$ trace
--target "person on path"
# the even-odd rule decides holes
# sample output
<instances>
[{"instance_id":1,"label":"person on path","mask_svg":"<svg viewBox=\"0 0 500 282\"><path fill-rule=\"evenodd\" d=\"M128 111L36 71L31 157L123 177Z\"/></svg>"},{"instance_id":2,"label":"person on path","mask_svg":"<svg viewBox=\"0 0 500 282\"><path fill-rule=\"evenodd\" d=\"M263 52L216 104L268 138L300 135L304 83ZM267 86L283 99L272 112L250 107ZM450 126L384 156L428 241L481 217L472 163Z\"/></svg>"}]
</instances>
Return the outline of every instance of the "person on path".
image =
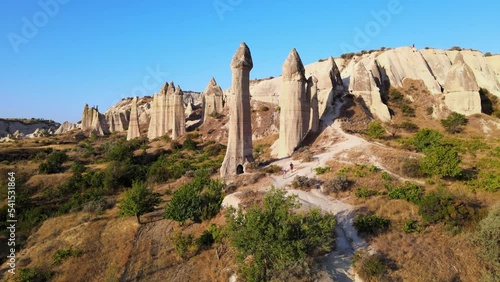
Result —
<instances>
[{"instance_id":1,"label":"person on path","mask_svg":"<svg viewBox=\"0 0 500 282\"><path fill-rule=\"evenodd\" d=\"M290 171L293 172L293 163L290 163Z\"/></svg>"}]
</instances>

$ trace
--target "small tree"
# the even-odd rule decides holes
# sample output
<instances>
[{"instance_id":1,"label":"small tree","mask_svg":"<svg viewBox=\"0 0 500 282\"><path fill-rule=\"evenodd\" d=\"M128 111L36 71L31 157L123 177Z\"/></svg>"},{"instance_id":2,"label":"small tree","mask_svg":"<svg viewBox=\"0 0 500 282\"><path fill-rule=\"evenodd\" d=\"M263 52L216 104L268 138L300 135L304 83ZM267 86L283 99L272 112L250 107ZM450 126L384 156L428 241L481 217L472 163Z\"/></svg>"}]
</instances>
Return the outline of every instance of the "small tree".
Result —
<instances>
[{"instance_id":1,"label":"small tree","mask_svg":"<svg viewBox=\"0 0 500 282\"><path fill-rule=\"evenodd\" d=\"M368 126L368 128L367 133L370 137L379 139L383 137L385 132L386 132L385 130L380 123L381 122L376 121L372 121Z\"/></svg>"},{"instance_id":2,"label":"small tree","mask_svg":"<svg viewBox=\"0 0 500 282\"><path fill-rule=\"evenodd\" d=\"M467 118L463 115L455 112L449 116L445 119L441 119L441 123L447 132L452 133L452 134L461 132L463 130L463 126L465 126L468 122Z\"/></svg>"},{"instance_id":3,"label":"small tree","mask_svg":"<svg viewBox=\"0 0 500 282\"><path fill-rule=\"evenodd\" d=\"M418 131L416 135L413 137L411 141L413 145L418 151L422 151L427 148L432 146L441 144L442 134L439 132L435 130L427 129L423 129Z\"/></svg>"},{"instance_id":4,"label":"small tree","mask_svg":"<svg viewBox=\"0 0 500 282\"><path fill-rule=\"evenodd\" d=\"M131 189L126 191L125 192L119 204L119 215L124 216L136 216L138 224L140 224L140 216L148 212L152 212L157 205L161 202L160 194L153 192L145 186L144 182L134 182Z\"/></svg>"}]
</instances>

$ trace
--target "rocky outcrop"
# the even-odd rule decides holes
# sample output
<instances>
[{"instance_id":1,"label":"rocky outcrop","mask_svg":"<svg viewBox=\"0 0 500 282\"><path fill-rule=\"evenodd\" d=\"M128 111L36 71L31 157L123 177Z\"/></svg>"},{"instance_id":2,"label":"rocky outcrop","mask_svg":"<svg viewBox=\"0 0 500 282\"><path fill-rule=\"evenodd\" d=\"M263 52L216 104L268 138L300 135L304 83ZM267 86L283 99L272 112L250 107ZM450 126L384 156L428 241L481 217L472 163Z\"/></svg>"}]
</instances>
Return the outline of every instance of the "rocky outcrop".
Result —
<instances>
[{"instance_id":1,"label":"rocky outcrop","mask_svg":"<svg viewBox=\"0 0 500 282\"><path fill-rule=\"evenodd\" d=\"M26 119L4 118L0 118L0 137L4 137L8 136L11 138L15 138L22 139L33 133L38 130L39 131L43 129L51 136L59 126L60 128L60 124L51 120L37 119Z\"/></svg>"},{"instance_id":2,"label":"rocky outcrop","mask_svg":"<svg viewBox=\"0 0 500 282\"><path fill-rule=\"evenodd\" d=\"M319 113L318 104L317 85L318 81L316 77L312 76L311 75L308 79L307 84L307 89L308 93L307 96L311 97L310 108L310 131L314 133L318 132L319 128Z\"/></svg>"},{"instance_id":3,"label":"rocky outcrop","mask_svg":"<svg viewBox=\"0 0 500 282\"><path fill-rule=\"evenodd\" d=\"M445 104L452 111L466 115L481 113L481 101L479 93L479 87L473 71L465 62L461 53L458 53L455 57L454 62L448 73L444 84L445 98Z\"/></svg>"},{"instance_id":4,"label":"rocky outcrop","mask_svg":"<svg viewBox=\"0 0 500 282\"><path fill-rule=\"evenodd\" d=\"M87 104L85 104L84 109L82 116L82 125L81 127L82 131L90 133L92 135L102 136L110 133L109 132L106 120L104 115L99 112L97 107L93 107L89 108Z\"/></svg>"},{"instance_id":5,"label":"rocky outcrop","mask_svg":"<svg viewBox=\"0 0 500 282\"><path fill-rule=\"evenodd\" d=\"M231 95L228 99L229 114L228 133L228 142L226 154L220 170L221 177L239 174L244 172L247 163L253 162L252 137L251 121L250 92L249 78L250 72L253 67L253 63L250 50L245 43L241 43L233 57L231 62L232 78L232 88Z\"/></svg>"},{"instance_id":6,"label":"rocky outcrop","mask_svg":"<svg viewBox=\"0 0 500 282\"><path fill-rule=\"evenodd\" d=\"M106 112L104 115L106 120L107 126L110 132L119 132L124 131L127 129L129 122L130 110L125 110L127 111L115 112Z\"/></svg>"},{"instance_id":7,"label":"rocky outcrop","mask_svg":"<svg viewBox=\"0 0 500 282\"><path fill-rule=\"evenodd\" d=\"M185 135L185 111L183 99L183 93L180 87L177 86L174 93L172 97L170 97L171 101L172 101L170 106L171 108L172 115L170 119L172 124L172 139L176 139L180 136Z\"/></svg>"},{"instance_id":8,"label":"rocky outcrop","mask_svg":"<svg viewBox=\"0 0 500 282\"><path fill-rule=\"evenodd\" d=\"M390 121L390 114L387 106L382 102L379 89L377 86L373 76L365 67L365 66L361 60L354 68L351 76L349 88L350 93L354 95L362 98L366 106L369 110L383 121Z\"/></svg>"},{"instance_id":9,"label":"rocky outcrop","mask_svg":"<svg viewBox=\"0 0 500 282\"><path fill-rule=\"evenodd\" d=\"M203 120L205 120L214 113L222 113L224 105L223 96L223 92L220 86L216 82L214 78L212 78L205 89L203 93L202 103L203 111Z\"/></svg>"},{"instance_id":10,"label":"rocky outcrop","mask_svg":"<svg viewBox=\"0 0 500 282\"><path fill-rule=\"evenodd\" d=\"M130 120L127 132L127 140L131 140L140 137L140 131L139 118L137 108L137 97L134 97L132 101L130 116Z\"/></svg>"},{"instance_id":11,"label":"rocky outcrop","mask_svg":"<svg viewBox=\"0 0 500 282\"><path fill-rule=\"evenodd\" d=\"M304 72L304 67L299 55L295 49L292 50L282 66L282 92L280 98L280 130L278 144L278 157L283 157L290 156L303 140L306 135L309 128L310 108L310 98L306 89L306 80Z\"/></svg>"},{"instance_id":12,"label":"rocky outcrop","mask_svg":"<svg viewBox=\"0 0 500 282\"><path fill-rule=\"evenodd\" d=\"M342 95L344 91L344 87L339 68L332 57L327 58L329 59L319 61L319 62L305 66L305 73L306 77L313 76L317 77L318 107L320 117L327 112L330 112L333 108L333 104L334 100Z\"/></svg>"},{"instance_id":13,"label":"rocky outcrop","mask_svg":"<svg viewBox=\"0 0 500 282\"><path fill-rule=\"evenodd\" d=\"M66 121L61 124L61 126L53 133L56 134L62 134L76 129L79 127L75 124L71 123L67 121Z\"/></svg>"}]
</instances>

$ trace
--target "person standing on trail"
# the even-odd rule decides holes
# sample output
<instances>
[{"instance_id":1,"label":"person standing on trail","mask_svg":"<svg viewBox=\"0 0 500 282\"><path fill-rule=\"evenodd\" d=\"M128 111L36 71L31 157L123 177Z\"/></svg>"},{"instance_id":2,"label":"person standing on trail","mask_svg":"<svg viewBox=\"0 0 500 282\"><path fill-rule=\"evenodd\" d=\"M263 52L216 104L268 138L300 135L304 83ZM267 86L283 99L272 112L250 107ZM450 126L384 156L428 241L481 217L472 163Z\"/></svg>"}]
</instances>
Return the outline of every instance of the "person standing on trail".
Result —
<instances>
[{"instance_id":1,"label":"person standing on trail","mask_svg":"<svg viewBox=\"0 0 500 282\"><path fill-rule=\"evenodd\" d=\"M293 163L290 163L290 171L293 172Z\"/></svg>"}]
</instances>

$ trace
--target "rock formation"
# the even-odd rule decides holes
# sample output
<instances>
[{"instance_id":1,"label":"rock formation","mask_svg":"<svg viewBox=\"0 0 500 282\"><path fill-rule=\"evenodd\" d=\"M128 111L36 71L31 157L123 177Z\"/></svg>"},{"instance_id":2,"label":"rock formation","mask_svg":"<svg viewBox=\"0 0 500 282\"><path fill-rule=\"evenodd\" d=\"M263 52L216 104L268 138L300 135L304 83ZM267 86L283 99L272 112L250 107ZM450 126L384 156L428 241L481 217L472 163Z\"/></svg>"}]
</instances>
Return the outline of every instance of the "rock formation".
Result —
<instances>
[{"instance_id":1,"label":"rock formation","mask_svg":"<svg viewBox=\"0 0 500 282\"><path fill-rule=\"evenodd\" d=\"M308 95L311 99L310 106L311 107L310 112L310 124L309 128L311 132L315 133L318 132L319 128L319 115L318 104L317 85L318 79L314 76L310 76L308 79L307 83L307 87Z\"/></svg>"},{"instance_id":2,"label":"rock formation","mask_svg":"<svg viewBox=\"0 0 500 282\"><path fill-rule=\"evenodd\" d=\"M127 132L127 140L131 140L140 137L140 133L139 118L137 108L137 97L134 97L132 101L130 116L130 120Z\"/></svg>"},{"instance_id":3,"label":"rock formation","mask_svg":"<svg viewBox=\"0 0 500 282\"><path fill-rule=\"evenodd\" d=\"M369 110L383 121L390 121L390 114L387 106L383 104L381 99L380 92L372 75L366 68L362 61L361 61L355 65L351 75L351 78L349 88L350 93L363 99L365 104Z\"/></svg>"},{"instance_id":4,"label":"rock formation","mask_svg":"<svg viewBox=\"0 0 500 282\"><path fill-rule=\"evenodd\" d=\"M292 50L282 66L282 83L280 99L280 125L278 157L285 157L291 155L300 144L306 135L309 128L310 104L310 97L308 97L306 89L306 79L304 73L304 67L299 55L295 49Z\"/></svg>"},{"instance_id":5,"label":"rock formation","mask_svg":"<svg viewBox=\"0 0 500 282\"><path fill-rule=\"evenodd\" d=\"M203 111L203 120L205 120L214 113L222 113L224 105L223 96L223 92L220 86L216 82L214 78L212 78L205 89L203 93L202 103Z\"/></svg>"},{"instance_id":6,"label":"rock formation","mask_svg":"<svg viewBox=\"0 0 500 282\"><path fill-rule=\"evenodd\" d=\"M228 100L229 111L230 117L228 125L228 142L226 154L220 170L221 177L243 173L245 167L248 162L253 162L252 138L250 104L250 98L249 79L250 71L253 67L251 52L245 43L241 43L233 57L231 62L232 78L232 87L231 96Z\"/></svg>"},{"instance_id":7,"label":"rock formation","mask_svg":"<svg viewBox=\"0 0 500 282\"><path fill-rule=\"evenodd\" d=\"M97 107L93 107L89 108L87 104L85 104L83 113L82 118L82 124L81 129L85 132L89 132L93 135L102 136L109 133L106 121L105 116L99 113Z\"/></svg>"},{"instance_id":8,"label":"rock formation","mask_svg":"<svg viewBox=\"0 0 500 282\"><path fill-rule=\"evenodd\" d=\"M172 97L169 97L172 101L170 105L172 115L170 118L172 126L172 139L176 139L185 133L185 111L183 99L183 92L179 86L177 86L174 93Z\"/></svg>"},{"instance_id":9,"label":"rock formation","mask_svg":"<svg viewBox=\"0 0 500 282\"><path fill-rule=\"evenodd\" d=\"M125 111L123 112L108 112L104 114L107 122L107 126L110 132L118 132L125 131L128 126L129 122L130 111Z\"/></svg>"},{"instance_id":10,"label":"rock formation","mask_svg":"<svg viewBox=\"0 0 500 282\"><path fill-rule=\"evenodd\" d=\"M470 115L478 113L481 113L481 101L479 93L479 87L472 69L466 64L461 53L458 53L455 58L454 62L448 73L444 84L445 98L445 103L450 110L466 115Z\"/></svg>"},{"instance_id":11,"label":"rock formation","mask_svg":"<svg viewBox=\"0 0 500 282\"><path fill-rule=\"evenodd\" d=\"M60 127L56 130L54 134L62 134L78 128L76 124L71 123L67 121L66 121L62 123Z\"/></svg>"}]
</instances>

